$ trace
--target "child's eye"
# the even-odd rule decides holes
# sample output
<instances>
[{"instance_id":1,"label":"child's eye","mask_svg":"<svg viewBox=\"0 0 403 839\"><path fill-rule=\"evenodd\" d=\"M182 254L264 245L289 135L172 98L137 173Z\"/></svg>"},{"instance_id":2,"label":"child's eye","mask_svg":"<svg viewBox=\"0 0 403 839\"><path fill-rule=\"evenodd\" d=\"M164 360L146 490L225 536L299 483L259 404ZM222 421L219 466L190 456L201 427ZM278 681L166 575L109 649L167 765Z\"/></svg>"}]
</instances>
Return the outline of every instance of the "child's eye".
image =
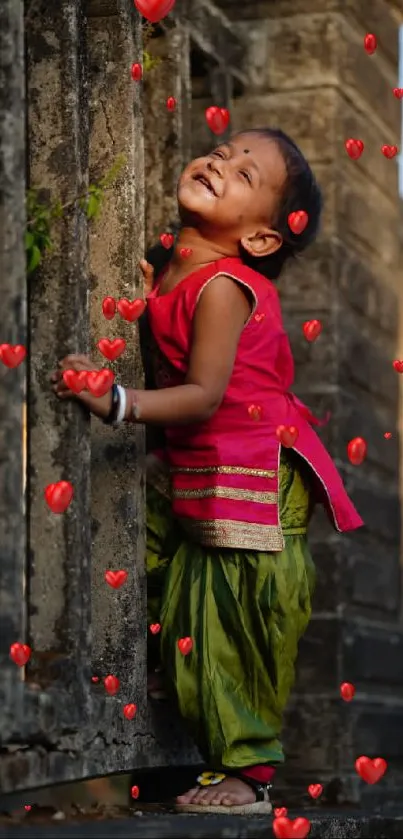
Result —
<instances>
[{"instance_id":1,"label":"child's eye","mask_svg":"<svg viewBox=\"0 0 403 839\"><path fill-rule=\"evenodd\" d=\"M218 150L213 152L212 151L212 156L217 156L223 159L224 159L224 155L222 151Z\"/></svg>"},{"instance_id":2,"label":"child's eye","mask_svg":"<svg viewBox=\"0 0 403 839\"><path fill-rule=\"evenodd\" d=\"M249 173L250 172L245 171L241 171L240 173L250 184L252 181L251 177Z\"/></svg>"}]
</instances>

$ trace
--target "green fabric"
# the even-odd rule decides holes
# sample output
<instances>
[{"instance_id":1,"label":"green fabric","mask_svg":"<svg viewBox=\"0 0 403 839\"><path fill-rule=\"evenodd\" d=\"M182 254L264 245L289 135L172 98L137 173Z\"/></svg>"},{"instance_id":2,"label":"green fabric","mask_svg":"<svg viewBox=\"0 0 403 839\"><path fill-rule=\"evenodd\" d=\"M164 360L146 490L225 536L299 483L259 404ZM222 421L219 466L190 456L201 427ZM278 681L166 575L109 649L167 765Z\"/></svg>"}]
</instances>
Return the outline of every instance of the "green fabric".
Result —
<instances>
[{"instance_id":1,"label":"green fabric","mask_svg":"<svg viewBox=\"0 0 403 839\"><path fill-rule=\"evenodd\" d=\"M161 634L150 638L150 658L155 662L156 645L160 645L160 652L168 689L172 692L202 754L211 769L244 767L253 764L282 762L284 758L281 743L282 716L294 679L294 668L298 642L310 619L315 573L306 538L310 509L309 479L304 465L295 453L282 454L280 473L280 514L286 546L281 552L260 552L206 548L189 540L172 517L169 501L150 486L147 490L148 525L147 566L149 623L161 622ZM190 636L194 645L191 653L184 657L176 646L179 638Z\"/></svg>"}]
</instances>

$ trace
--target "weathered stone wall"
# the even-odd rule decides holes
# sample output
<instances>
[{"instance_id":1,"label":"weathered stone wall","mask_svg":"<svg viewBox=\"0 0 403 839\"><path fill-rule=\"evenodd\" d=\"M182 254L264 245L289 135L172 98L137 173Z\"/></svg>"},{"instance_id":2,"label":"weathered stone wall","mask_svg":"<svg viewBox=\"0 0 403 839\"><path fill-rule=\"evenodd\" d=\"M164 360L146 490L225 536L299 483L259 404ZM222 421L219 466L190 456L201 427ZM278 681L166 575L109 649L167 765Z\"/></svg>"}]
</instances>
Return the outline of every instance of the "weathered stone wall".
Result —
<instances>
[{"instance_id":1,"label":"weathered stone wall","mask_svg":"<svg viewBox=\"0 0 403 839\"><path fill-rule=\"evenodd\" d=\"M233 104L233 122L236 128L266 124L280 126L298 142L315 169L326 200L323 229L317 243L300 263L287 269L278 286L296 360L296 392L320 415L330 410L333 418L321 435L341 468L347 487L367 525L353 536L333 534L321 516L316 519L311 535L318 576L314 619L302 645L297 685L287 718L286 736L289 761L284 780L305 788L310 781L332 782L329 792L335 796L343 780L342 798L391 801L403 787L403 635L401 619L398 403L398 378L391 361L398 356L399 315L402 299L401 223L396 160L386 160L380 150L384 143L400 145L401 107L391 91L397 85L398 25L403 19L403 4L378 0L341 3L334 0L282 0L237 4L222 0L219 5L239 22L239 32L247 38L250 82L247 94ZM365 789L354 772L354 760L361 754L384 757L390 764L383 784ZM346 456L346 443L357 435L368 440L368 459L359 469L350 465ZM315 317L323 321L323 333L315 344L306 344L301 328L304 321ZM350 160L343 146L349 136L363 139L366 151L357 163ZM350 706L338 699L338 685L345 680L355 683L358 695ZM380 44L375 56L367 56L362 43L366 32L375 32ZM392 439L384 440L384 432L392 432Z\"/></svg>"}]
</instances>

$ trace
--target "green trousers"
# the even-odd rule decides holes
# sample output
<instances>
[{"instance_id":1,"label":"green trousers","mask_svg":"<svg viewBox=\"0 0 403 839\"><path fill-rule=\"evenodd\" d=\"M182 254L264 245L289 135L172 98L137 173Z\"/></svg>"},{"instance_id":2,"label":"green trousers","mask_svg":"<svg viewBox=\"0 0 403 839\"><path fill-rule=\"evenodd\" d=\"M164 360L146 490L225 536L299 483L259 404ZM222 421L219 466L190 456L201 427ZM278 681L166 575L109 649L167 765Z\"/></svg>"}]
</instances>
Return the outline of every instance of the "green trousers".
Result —
<instances>
[{"instance_id":1,"label":"green trousers","mask_svg":"<svg viewBox=\"0 0 403 839\"><path fill-rule=\"evenodd\" d=\"M298 642L309 622L315 573L307 542L307 528L311 510L309 477L305 465L297 455L288 451L282 455L280 473L280 516L286 545L281 552L258 552L242 550L206 548L189 540L173 517L169 500L151 487L147 487L147 553L148 623L161 623L161 634L149 637L150 664L157 664L157 654L164 669L167 688L174 698L202 755L212 770L224 768L240 769L246 766L265 763L276 764L284 760L281 738L283 712L293 684ZM190 636L194 647L188 656L178 650L178 639Z\"/></svg>"}]
</instances>

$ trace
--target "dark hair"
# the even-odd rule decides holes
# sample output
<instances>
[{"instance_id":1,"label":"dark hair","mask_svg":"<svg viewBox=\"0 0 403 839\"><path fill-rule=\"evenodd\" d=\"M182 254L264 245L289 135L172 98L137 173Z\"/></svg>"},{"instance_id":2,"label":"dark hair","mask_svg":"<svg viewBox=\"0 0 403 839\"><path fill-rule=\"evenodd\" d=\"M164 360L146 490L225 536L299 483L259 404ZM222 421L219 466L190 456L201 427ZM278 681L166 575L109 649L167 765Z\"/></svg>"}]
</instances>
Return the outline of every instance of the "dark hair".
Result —
<instances>
[{"instance_id":1,"label":"dark hair","mask_svg":"<svg viewBox=\"0 0 403 839\"><path fill-rule=\"evenodd\" d=\"M278 278L287 260L295 257L313 242L318 232L323 204L321 191L307 161L298 147L289 136L279 129L263 128L247 130L238 134L256 133L276 143L283 157L286 167L287 175L278 206L276 215L272 222L273 227L282 235L283 242L278 251L271 255L258 259L252 257L242 249L241 257L245 264L272 280ZM303 209L308 215L308 223L304 231L300 234L294 234L287 223L290 213Z\"/></svg>"},{"instance_id":2,"label":"dark hair","mask_svg":"<svg viewBox=\"0 0 403 839\"><path fill-rule=\"evenodd\" d=\"M298 147L289 136L279 129L259 128L238 132L238 134L256 133L275 142L280 150L286 166L287 176L280 198L275 218L270 223L282 236L283 242L278 251L268 257L258 258L252 257L243 248L240 253L243 262L269 279L274 280L278 278L287 260L295 257L313 242L319 229L323 201L321 192L310 166ZM154 267L156 277L171 258L173 248L167 250L159 243L146 254L148 260ZM289 227L288 218L290 213L305 209L308 215L308 223L302 234L294 234ZM176 237L180 229L180 223L170 224L170 229Z\"/></svg>"}]
</instances>

